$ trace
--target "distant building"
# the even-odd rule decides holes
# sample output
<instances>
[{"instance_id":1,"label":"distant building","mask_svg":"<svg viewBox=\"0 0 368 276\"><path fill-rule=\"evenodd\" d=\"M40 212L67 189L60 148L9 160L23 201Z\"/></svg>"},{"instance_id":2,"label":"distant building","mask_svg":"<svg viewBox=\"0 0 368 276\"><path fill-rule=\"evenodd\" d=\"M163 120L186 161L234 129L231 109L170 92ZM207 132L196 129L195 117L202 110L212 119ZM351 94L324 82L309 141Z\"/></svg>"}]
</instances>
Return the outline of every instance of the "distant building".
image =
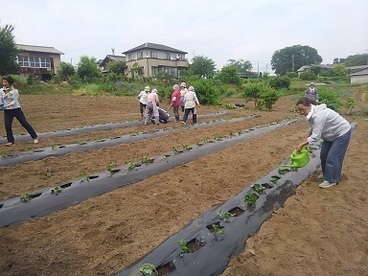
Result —
<instances>
[{"instance_id":1,"label":"distant building","mask_svg":"<svg viewBox=\"0 0 368 276\"><path fill-rule=\"evenodd\" d=\"M355 84L368 83L368 65L363 65L365 66L358 66L350 67L350 72L351 84Z\"/></svg>"},{"instance_id":2,"label":"distant building","mask_svg":"<svg viewBox=\"0 0 368 276\"><path fill-rule=\"evenodd\" d=\"M17 56L16 61L21 67L19 74L24 76L30 74L34 75L41 80L45 81L51 79L52 75L57 73L60 65L62 52L52 47L30 45L16 44L17 49L21 51Z\"/></svg>"},{"instance_id":3,"label":"distant building","mask_svg":"<svg viewBox=\"0 0 368 276\"><path fill-rule=\"evenodd\" d=\"M313 67L320 67L322 71L323 70L331 70L338 64L316 64L314 65L305 65L298 69L297 72L299 74L300 74L309 70Z\"/></svg>"},{"instance_id":4,"label":"distant building","mask_svg":"<svg viewBox=\"0 0 368 276\"><path fill-rule=\"evenodd\" d=\"M151 43L145 43L122 53L126 56L127 76L129 77L133 77L133 74L138 74L138 76L147 77L153 77L157 76L159 72L164 72L169 73L176 77L176 78L180 78L181 74L183 70L188 68L189 64L186 58L186 52L163 45L159 44Z\"/></svg>"},{"instance_id":5,"label":"distant building","mask_svg":"<svg viewBox=\"0 0 368 276\"><path fill-rule=\"evenodd\" d=\"M107 65L111 62L116 61L120 61L125 62L125 56L117 55L112 55L108 54L104 59L98 61L98 65L100 69L103 73L108 73L108 67ZM123 70L122 71L123 73Z\"/></svg>"}]
</instances>

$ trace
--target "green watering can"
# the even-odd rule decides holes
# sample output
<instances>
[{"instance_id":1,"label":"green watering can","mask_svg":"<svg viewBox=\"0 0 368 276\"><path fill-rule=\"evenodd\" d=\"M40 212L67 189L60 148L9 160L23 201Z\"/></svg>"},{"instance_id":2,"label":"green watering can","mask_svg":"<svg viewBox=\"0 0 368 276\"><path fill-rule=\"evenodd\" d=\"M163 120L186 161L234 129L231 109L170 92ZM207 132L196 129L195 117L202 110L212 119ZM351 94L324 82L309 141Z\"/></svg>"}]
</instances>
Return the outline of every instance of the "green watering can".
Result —
<instances>
[{"instance_id":1,"label":"green watering can","mask_svg":"<svg viewBox=\"0 0 368 276\"><path fill-rule=\"evenodd\" d=\"M300 152L295 151L291 154L290 158L292 162L290 165L285 165L286 167L297 168L301 168L305 166L309 163L309 153L306 147L305 148L304 146Z\"/></svg>"}]
</instances>

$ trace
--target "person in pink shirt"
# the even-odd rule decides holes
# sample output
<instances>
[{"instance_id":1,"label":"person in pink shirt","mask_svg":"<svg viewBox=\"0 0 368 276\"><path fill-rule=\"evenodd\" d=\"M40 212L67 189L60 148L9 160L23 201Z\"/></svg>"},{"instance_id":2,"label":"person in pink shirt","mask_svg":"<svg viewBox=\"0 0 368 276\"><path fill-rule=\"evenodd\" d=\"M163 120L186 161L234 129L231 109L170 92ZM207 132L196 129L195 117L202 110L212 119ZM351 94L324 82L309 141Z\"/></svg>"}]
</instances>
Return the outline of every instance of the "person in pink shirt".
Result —
<instances>
[{"instance_id":1,"label":"person in pink shirt","mask_svg":"<svg viewBox=\"0 0 368 276\"><path fill-rule=\"evenodd\" d=\"M169 105L173 107L173 114L174 112L176 122L180 121L179 120L179 114L180 100L181 94L180 96L179 85L177 84L176 83L173 87L173 92L171 95L171 105Z\"/></svg>"},{"instance_id":2,"label":"person in pink shirt","mask_svg":"<svg viewBox=\"0 0 368 276\"><path fill-rule=\"evenodd\" d=\"M147 109L145 121L144 125L148 125L149 121L153 119L154 119L155 124L159 124L159 113L157 107L158 105L159 107L159 98L157 94L157 89L153 88L151 92L147 97Z\"/></svg>"}]
</instances>

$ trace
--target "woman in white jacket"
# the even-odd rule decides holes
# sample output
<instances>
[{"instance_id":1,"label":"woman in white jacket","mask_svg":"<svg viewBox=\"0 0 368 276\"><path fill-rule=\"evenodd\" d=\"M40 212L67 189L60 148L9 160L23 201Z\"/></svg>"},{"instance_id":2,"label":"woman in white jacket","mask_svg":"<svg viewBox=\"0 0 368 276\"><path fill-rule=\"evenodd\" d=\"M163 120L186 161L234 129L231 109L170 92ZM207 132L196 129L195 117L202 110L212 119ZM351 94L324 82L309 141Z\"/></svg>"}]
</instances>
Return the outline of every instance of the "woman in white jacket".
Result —
<instances>
[{"instance_id":1,"label":"woman in white jacket","mask_svg":"<svg viewBox=\"0 0 368 276\"><path fill-rule=\"evenodd\" d=\"M325 180L318 186L322 188L327 188L338 184L341 175L342 165L351 137L351 126L349 122L336 112L328 107L324 104L316 105L312 104L310 99L305 97L298 100L296 105L300 113L305 116L310 124L310 134L307 139L296 147L296 151L300 151L304 146L316 144L322 138L322 145L320 153L322 172L322 177Z\"/></svg>"},{"instance_id":2,"label":"woman in white jacket","mask_svg":"<svg viewBox=\"0 0 368 276\"><path fill-rule=\"evenodd\" d=\"M191 111L192 113L192 117L193 123L194 125L197 121L197 115L195 111L195 107L197 106L200 107L200 105L193 86L190 86L187 92L185 93L184 98L185 103L184 106L184 111L183 122L182 120L183 125L186 125L186 122L190 113Z\"/></svg>"}]
</instances>

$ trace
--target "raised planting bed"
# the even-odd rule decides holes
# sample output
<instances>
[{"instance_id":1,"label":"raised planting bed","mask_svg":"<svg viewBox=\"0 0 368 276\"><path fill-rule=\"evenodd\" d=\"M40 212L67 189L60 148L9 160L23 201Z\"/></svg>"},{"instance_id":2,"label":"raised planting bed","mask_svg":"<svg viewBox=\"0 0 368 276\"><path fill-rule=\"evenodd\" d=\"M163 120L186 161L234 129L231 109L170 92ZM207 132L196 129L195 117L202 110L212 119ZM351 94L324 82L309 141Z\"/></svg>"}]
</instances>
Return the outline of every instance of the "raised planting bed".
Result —
<instances>
[{"instance_id":1,"label":"raised planting bed","mask_svg":"<svg viewBox=\"0 0 368 276\"><path fill-rule=\"evenodd\" d=\"M75 135L94 132L97 131L109 130L113 129L129 127L142 125L144 121L140 120L134 121L128 121L119 123L103 124L87 126L68 129L50 132L38 133L38 137L41 139L48 138L62 137ZM31 137L27 134L23 134L15 135L15 141L20 142L31 141ZM226 114L226 112L218 112L218 113L198 115L199 118L216 117L222 116ZM6 137L0 137L0 143L7 143ZM173 121L172 117L169 121Z\"/></svg>"},{"instance_id":2,"label":"raised planting bed","mask_svg":"<svg viewBox=\"0 0 368 276\"><path fill-rule=\"evenodd\" d=\"M151 176L171 169L184 164L201 157L221 150L225 148L280 128L288 126L297 122L298 120L292 119L261 126L243 131L226 137L219 137L215 139L204 141L195 145L189 145L185 146L181 149L173 149L173 151L156 157L145 157L134 163L130 163L124 166L115 168L109 165L107 171L97 174L85 176L81 178L64 183L56 184L52 187L37 191L29 194L29 200L23 203L19 197L0 202L0 227L16 224L32 218L47 215L53 212L61 210L93 197L98 196L124 186L141 181Z\"/></svg>"},{"instance_id":3,"label":"raised planting bed","mask_svg":"<svg viewBox=\"0 0 368 276\"><path fill-rule=\"evenodd\" d=\"M78 153L90 150L95 150L106 147L113 147L122 144L127 144L147 139L159 137L171 133L182 131L182 128L176 128L172 127L170 128L160 129L151 131L135 133L131 134L93 141L87 142L82 142L77 144L57 145L45 148L41 148L31 151L14 154L11 154L0 156L0 166L5 167L14 166L23 162L39 160L51 156L62 156L74 152ZM218 120L210 122L196 124L188 127L193 129L227 123L233 123L251 119L260 116L258 115L250 115L250 116L225 120Z\"/></svg>"},{"instance_id":4,"label":"raised planting bed","mask_svg":"<svg viewBox=\"0 0 368 276\"><path fill-rule=\"evenodd\" d=\"M309 146L310 157L309 163L303 168L290 168L291 160L287 160L277 168L255 181L236 196L213 208L197 218L186 227L169 238L156 248L139 260L118 272L117 276L140 275L147 275L142 272L144 267L152 270L155 275L189 275L193 276L212 275L221 275L227 266L231 256L236 255L242 252L248 238L256 234L263 223L272 216L272 213L283 205L287 198L295 194L296 187L315 172L320 163L320 147L311 148ZM194 241L198 247L194 252L182 246ZM352 123L353 130L358 125Z\"/></svg>"},{"instance_id":5,"label":"raised planting bed","mask_svg":"<svg viewBox=\"0 0 368 276\"><path fill-rule=\"evenodd\" d=\"M259 179L244 189L241 193L222 204L211 209L196 219L187 227L169 238L141 259L117 273L118 276L138 275L144 265L149 265L157 271L158 275L189 275L193 276L212 275L220 275L225 269L231 256L238 254L243 251L247 239L256 234L263 222L270 218L273 212L283 205L287 198L294 194L297 186L314 172L320 163L319 157L314 156L305 167L288 171L287 173L279 174L279 170L284 168L284 164ZM196 250L189 249L189 243L196 243ZM188 251L181 245L187 243ZM275 177L279 178L277 182L271 180ZM319 148L314 154L319 155Z\"/></svg>"}]
</instances>

